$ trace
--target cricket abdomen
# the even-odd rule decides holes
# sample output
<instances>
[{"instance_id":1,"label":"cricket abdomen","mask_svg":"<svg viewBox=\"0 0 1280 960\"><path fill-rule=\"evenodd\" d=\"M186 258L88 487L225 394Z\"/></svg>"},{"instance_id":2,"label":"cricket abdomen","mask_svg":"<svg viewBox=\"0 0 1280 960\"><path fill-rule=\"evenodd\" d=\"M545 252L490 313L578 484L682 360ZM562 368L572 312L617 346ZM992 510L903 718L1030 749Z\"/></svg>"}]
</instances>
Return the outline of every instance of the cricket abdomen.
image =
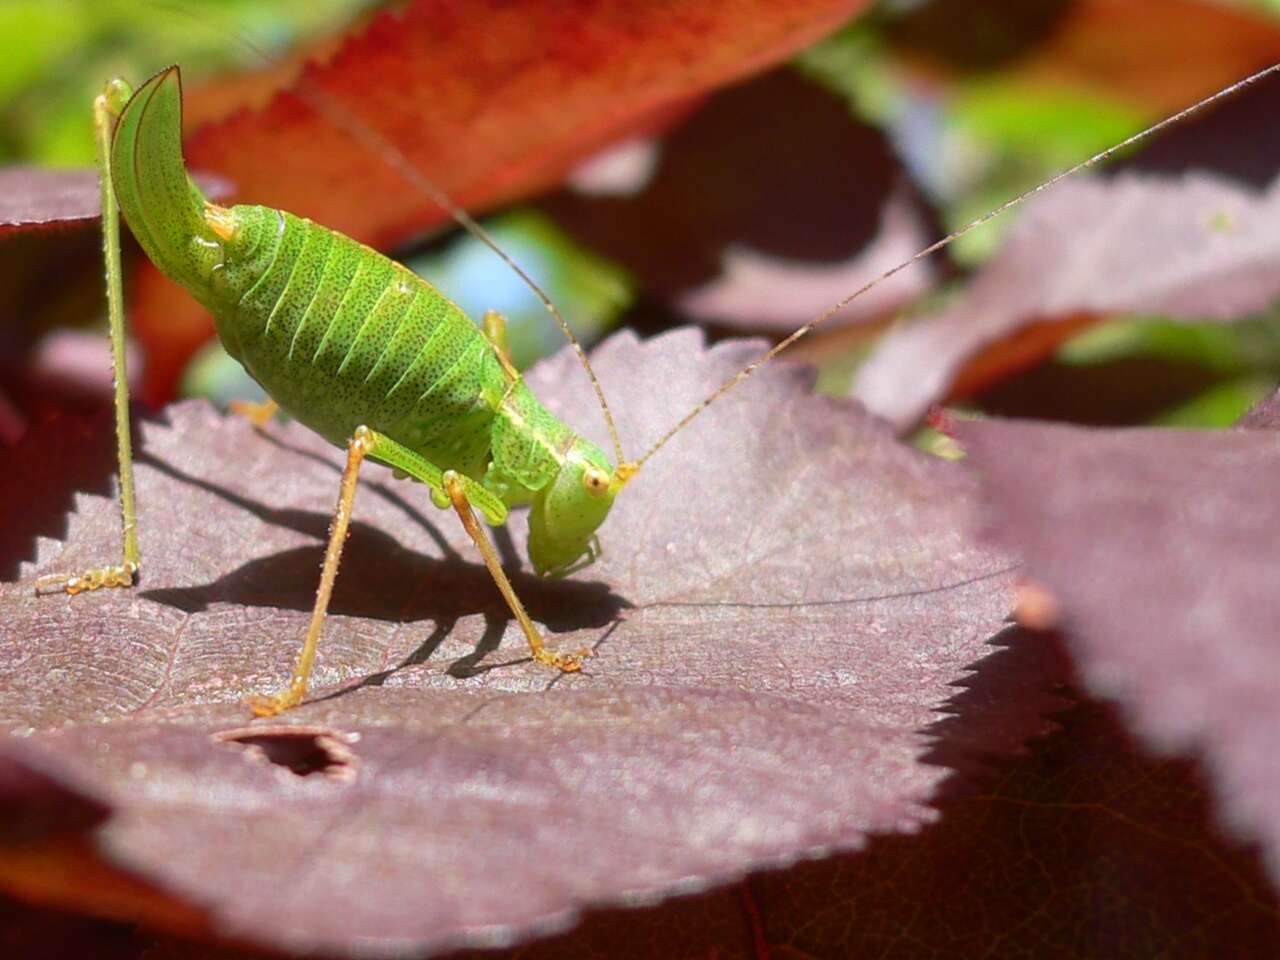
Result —
<instances>
[{"instance_id":1,"label":"cricket abdomen","mask_svg":"<svg viewBox=\"0 0 1280 960\"><path fill-rule=\"evenodd\" d=\"M269 208L240 206L232 209L233 235L224 242L225 260L213 279L219 302L212 304L221 338L235 357L286 411L333 443L344 444L357 425L365 424L416 450L436 465L480 479L487 465L491 424L510 383L488 341L461 309L406 268L347 237L296 216Z\"/></svg>"},{"instance_id":2,"label":"cricket abdomen","mask_svg":"<svg viewBox=\"0 0 1280 960\"><path fill-rule=\"evenodd\" d=\"M176 67L151 78L122 109L111 145L112 182L123 213L151 261L213 312L223 344L291 415L335 444L345 445L358 425L366 425L413 449L438 468L456 470L482 482L507 503L526 502L550 483L576 436L542 406L519 380L505 370L490 343L460 308L412 272L351 239L280 210L242 205L228 210L210 204L186 173L181 153L181 97Z\"/></svg>"}]
</instances>

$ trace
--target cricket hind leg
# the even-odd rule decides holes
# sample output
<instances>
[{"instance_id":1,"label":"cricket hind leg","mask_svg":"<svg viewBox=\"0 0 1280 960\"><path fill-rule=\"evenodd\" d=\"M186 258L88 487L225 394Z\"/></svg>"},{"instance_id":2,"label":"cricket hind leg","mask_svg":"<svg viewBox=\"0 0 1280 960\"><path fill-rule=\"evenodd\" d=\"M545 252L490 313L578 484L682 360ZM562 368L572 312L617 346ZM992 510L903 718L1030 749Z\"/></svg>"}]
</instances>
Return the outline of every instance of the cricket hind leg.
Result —
<instances>
[{"instance_id":1,"label":"cricket hind leg","mask_svg":"<svg viewBox=\"0 0 1280 960\"><path fill-rule=\"evenodd\" d=\"M477 521L469 500L463 478L452 470L443 474L444 485L450 501L462 524L480 552L488 570L525 634L533 657L536 661L566 672L578 672L581 668L581 661L591 655L591 650L583 649L574 654L559 653L548 649L503 570L495 549Z\"/></svg>"},{"instance_id":2,"label":"cricket hind leg","mask_svg":"<svg viewBox=\"0 0 1280 960\"><path fill-rule=\"evenodd\" d=\"M74 594L106 587L130 587L134 585L141 561L137 533L137 519L132 462L125 341L119 223L119 214L112 182L110 149L115 120L132 92L123 80L114 80L94 102L95 139L97 143L102 213L103 244L107 283L108 312L114 377L113 396L119 467L119 485L122 522L122 554L121 563L92 568L77 573L44 575L35 580L36 593L55 591Z\"/></svg>"},{"instance_id":3,"label":"cricket hind leg","mask_svg":"<svg viewBox=\"0 0 1280 960\"><path fill-rule=\"evenodd\" d=\"M334 514L311 619L288 686L275 695L255 695L249 699L249 707L257 716L272 716L298 705L306 695L309 680L347 536L361 465L376 443L375 434L365 426L359 426L348 442L347 462L341 478L339 496Z\"/></svg>"}]
</instances>

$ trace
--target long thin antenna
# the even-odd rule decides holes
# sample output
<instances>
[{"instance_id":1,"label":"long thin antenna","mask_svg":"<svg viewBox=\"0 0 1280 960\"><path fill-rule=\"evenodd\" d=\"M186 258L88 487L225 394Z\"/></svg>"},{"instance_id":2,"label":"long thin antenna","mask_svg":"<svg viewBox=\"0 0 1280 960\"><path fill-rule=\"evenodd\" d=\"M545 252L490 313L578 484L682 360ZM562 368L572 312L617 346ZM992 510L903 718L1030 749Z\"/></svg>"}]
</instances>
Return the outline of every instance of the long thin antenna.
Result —
<instances>
[{"instance_id":1,"label":"long thin antenna","mask_svg":"<svg viewBox=\"0 0 1280 960\"><path fill-rule=\"evenodd\" d=\"M488 247L521 279L552 316L571 346L588 376L598 400L614 450L615 462L628 477L634 472L625 460L616 424L602 387L579 341L561 312L546 292L494 238L441 188L413 165L402 152L366 123L325 93L312 91L303 86L306 78L300 73L298 84L291 92L340 129L353 135L416 189L444 211L464 229ZM271 56L236 28L219 26L267 64L271 62ZM153 0L152 6L193 16L193 12L177 5Z\"/></svg>"},{"instance_id":2,"label":"long thin antenna","mask_svg":"<svg viewBox=\"0 0 1280 960\"><path fill-rule=\"evenodd\" d=\"M1226 98L1280 70L1279 62L1248 76L1075 165L957 229L871 281L826 309L814 319L795 331L726 381L710 395L698 404L648 450L634 465L638 471L652 456L714 402L754 374L762 366L855 300L894 275L945 247L964 235L1066 178L1103 162L1119 151L1142 141L1171 125L1222 99Z\"/></svg>"}]
</instances>

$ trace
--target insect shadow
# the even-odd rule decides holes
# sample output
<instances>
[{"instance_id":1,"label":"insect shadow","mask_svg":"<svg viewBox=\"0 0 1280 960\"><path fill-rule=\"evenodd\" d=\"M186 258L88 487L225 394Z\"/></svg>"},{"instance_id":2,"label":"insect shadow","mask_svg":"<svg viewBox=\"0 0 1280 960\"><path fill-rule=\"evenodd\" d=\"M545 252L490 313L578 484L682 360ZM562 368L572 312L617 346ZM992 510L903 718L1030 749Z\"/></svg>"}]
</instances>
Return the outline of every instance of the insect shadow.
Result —
<instances>
[{"instance_id":1,"label":"insect shadow","mask_svg":"<svg viewBox=\"0 0 1280 960\"><path fill-rule=\"evenodd\" d=\"M408 549L384 530L355 519L330 607L333 614L405 624L429 619L435 625L427 638L395 667L370 674L360 686L378 685L399 670L430 660L464 616L482 615L486 626L474 652L455 660L446 671L462 678L527 659L481 666L481 662L498 647L511 616L483 563L460 554L422 512L397 493L374 480L363 488L397 505L427 530L444 557L429 557ZM315 572L322 561L330 516L327 512L271 507L143 453L138 460L180 482L191 484L268 523L312 537L318 542L258 557L210 582L195 586L144 590L140 596L190 613L201 612L218 603L310 612L314 604ZM532 616L555 633L608 627L630 604L606 584L575 578L551 582L514 568L516 552L504 528L496 528L497 540L510 576ZM321 455L272 440L277 445L340 471Z\"/></svg>"}]
</instances>

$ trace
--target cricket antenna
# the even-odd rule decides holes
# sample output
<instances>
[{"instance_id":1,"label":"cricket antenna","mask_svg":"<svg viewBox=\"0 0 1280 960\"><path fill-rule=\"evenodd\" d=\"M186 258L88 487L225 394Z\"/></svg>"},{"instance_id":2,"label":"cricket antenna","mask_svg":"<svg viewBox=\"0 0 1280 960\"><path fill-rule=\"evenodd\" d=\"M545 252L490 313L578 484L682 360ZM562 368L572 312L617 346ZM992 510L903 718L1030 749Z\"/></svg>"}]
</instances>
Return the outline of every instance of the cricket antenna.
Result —
<instances>
[{"instance_id":1,"label":"cricket antenna","mask_svg":"<svg viewBox=\"0 0 1280 960\"><path fill-rule=\"evenodd\" d=\"M624 482L634 474L638 466L625 460L615 421L600 382L591 366L584 350L563 315L547 293L491 235L441 188L412 164L403 153L369 125L326 94L312 91L305 86L305 78L300 74L299 83L291 92L340 129L352 134L416 189L449 215L453 220L497 255L526 285L552 316L571 346L588 376L597 398L610 436L620 479ZM265 63L272 62L269 54L234 27L219 26ZM194 12L179 5L152 0L152 6L195 17Z\"/></svg>"},{"instance_id":2,"label":"cricket antenna","mask_svg":"<svg viewBox=\"0 0 1280 960\"><path fill-rule=\"evenodd\" d=\"M1043 182L950 233L877 277L829 307L736 373L696 406L668 431L632 466L637 472L651 457L713 403L751 376L762 366L861 296L901 271L940 250L971 231L1064 179L1103 162L1119 151L1142 141L1212 104L1230 96L1280 70L1280 63L1275 63L1250 75L1102 151Z\"/></svg>"}]
</instances>

